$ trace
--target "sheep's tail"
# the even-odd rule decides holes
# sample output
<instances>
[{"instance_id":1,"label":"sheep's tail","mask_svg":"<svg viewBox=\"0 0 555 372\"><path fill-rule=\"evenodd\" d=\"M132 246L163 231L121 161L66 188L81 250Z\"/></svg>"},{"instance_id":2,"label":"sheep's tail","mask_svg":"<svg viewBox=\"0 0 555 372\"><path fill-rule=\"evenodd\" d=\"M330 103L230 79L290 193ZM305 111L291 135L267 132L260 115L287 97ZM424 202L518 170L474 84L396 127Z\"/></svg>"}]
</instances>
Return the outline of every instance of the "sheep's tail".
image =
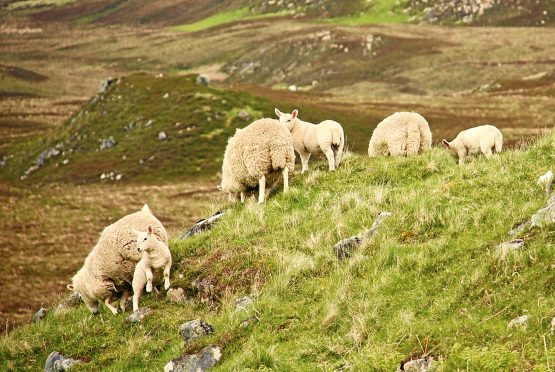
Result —
<instances>
[{"instance_id":1,"label":"sheep's tail","mask_svg":"<svg viewBox=\"0 0 555 372\"><path fill-rule=\"evenodd\" d=\"M495 137L495 144L494 142L495 151L496 153L500 153L502 151L503 141L503 136L501 132L499 131L497 135Z\"/></svg>"}]
</instances>

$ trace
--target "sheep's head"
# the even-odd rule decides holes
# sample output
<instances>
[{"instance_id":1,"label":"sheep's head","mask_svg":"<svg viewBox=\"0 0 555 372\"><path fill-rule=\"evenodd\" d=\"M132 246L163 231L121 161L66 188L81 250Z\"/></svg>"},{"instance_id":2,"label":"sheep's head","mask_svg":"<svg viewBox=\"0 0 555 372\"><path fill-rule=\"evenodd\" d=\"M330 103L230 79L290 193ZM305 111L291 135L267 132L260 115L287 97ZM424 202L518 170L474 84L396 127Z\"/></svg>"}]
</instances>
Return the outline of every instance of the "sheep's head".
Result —
<instances>
[{"instance_id":1,"label":"sheep's head","mask_svg":"<svg viewBox=\"0 0 555 372\"><path fill-rule=\"evenodd\" d=\"M443 139L442 142L443 145L450 151L452 155L456 157L458 156L457 151L453 145L452 142L450 142L445 139Z\"/></svg>"},{"instance_id":2,"label":"sheep's head","mask_svg":"<svg viewBox=\"0 0 555 372\"><path fill-rule=\"evenodd\" d=\"M291 113L283 113L276 108L275 107L275 112L280 122L281 123L285 125L290 131L292 130L298 118L298 110L296 109Z\"/></svg>"},{"instance_id":3,"label":"sheep's head","mask_svg":"<svg viewBox=\"0 0 555 372\"><path fill-rule=\"evenodd\" d=\"M137 250L140 252L147 252L156 247L158 241L153 232L152 225L149 225L146 232L134 230L137 235Z\"/></svg>"}]
</instances>

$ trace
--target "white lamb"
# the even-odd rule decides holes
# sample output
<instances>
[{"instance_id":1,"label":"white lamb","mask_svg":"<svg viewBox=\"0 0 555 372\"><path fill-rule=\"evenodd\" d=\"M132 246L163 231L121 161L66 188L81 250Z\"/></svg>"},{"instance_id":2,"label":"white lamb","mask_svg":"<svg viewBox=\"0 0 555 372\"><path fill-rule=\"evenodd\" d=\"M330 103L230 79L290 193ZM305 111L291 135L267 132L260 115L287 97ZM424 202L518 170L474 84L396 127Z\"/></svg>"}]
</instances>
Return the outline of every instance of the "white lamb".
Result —
<instances>
[{"instance_id":1,"label":"white lamb","mask_svg":"<svg viewBox=\"0 0 555 372\"><path fill-rule=\"evenodd\" d=\"M343 127L338 123L332 120L326 120L316 125L299 119L298 116L298 110L294 110L291 114L281 112L275 107L275 112L281 123L285 125L290 132L293 138L294 148L300 155L302 166L301 174L308 170L308 162L312 153L324 153L328 161L329 171L334 171L340 164L345 142Z\"/></svg>"},{"instance_id":2,"label":"white lamb","mask_svg":"<svg viewBox=\"0 0 555 372\"><path fill-rule=\"evenodd\" d=\"M295 157L292 137L288 130L275 119L260 119L242 129L237 131L235 135L228 140L228 144L225 151L222 170L222 179L220 190L227 193L230 197L236 198L239 194L243 203L246 192L258 186L259 190L258 204L263 203L265 198L266 183L270 184L281 175L283 176L284 192L288 192L288 174L294 170Z\"/></svg>"},{"instance_id":3,"label":"white lamb","mask_svg":"<svg viewBox=\"0 0 555 372\"><path fill-rule=\"evenodd\" d=\"M154 276L152 272L163 268L164 287L167 291L170 286L170 281L169 277L172 261L171 253L166 243L159 240L153 232L153 227L149 225L146 232L136 231L137 237L137 250L142 253L142 258L137 264L134 271L132 286L133 290L133 313L139 310L139 299L146 284L146 291L150 293L152 290L152 284Z\"/></svg>"},{"instance_id":4,"label":"white lamb","mask_svg":"<svg viewBox=\"0 0 555 372\"><path fill-rule=\"evenodd\" d=\"M415 155L431 148L432 140L432 134L428 124L424 117L417 113L411 112L398 112L389 116L380 122L374 130L369 143L368 154L370 157L383 156L406 156Z\"/></svg>"},{"instance_id":5,"label":"white lamb","mask_svg":"<svg viewBox=\"0 0 555 372\"><path fill-rule=\"evenodd\" d=\"M149 225L153 227L153 232L159 240L167 244L168 239L166 231L160 222L151 212L146 203L140 211L126 216L104 229L97 243L85 260L83 267L78 271L72 279L72 284L68 285L68 289L77 291L93 315L98 313L99 301L103 301L113 314L117 314L118 310L111 303L118 294L122 294L120 305L121 310L125 310L125 306L131 285L136 264L140 260L142 255L137 249L137 236L133 230L146 230Z\"/></svg>"},{"instance_id":6,"label":"white lamb","mask_svg":"<svg viewBox=\"0 0 555 372\"><path fill-rule=\"evenodd\" d=\"M443 145L448 148L453 155L458 158L459 165L464 164L465 158L469 155L475 155L481 153L487 157L491 157L493 152L498 153L502 152L503 138L501 131L497 128L491 125L483 125L477 127L471 128L460 132L455 139L450 142L445 139L442 140Z\"/></svg>"}]
</instances>

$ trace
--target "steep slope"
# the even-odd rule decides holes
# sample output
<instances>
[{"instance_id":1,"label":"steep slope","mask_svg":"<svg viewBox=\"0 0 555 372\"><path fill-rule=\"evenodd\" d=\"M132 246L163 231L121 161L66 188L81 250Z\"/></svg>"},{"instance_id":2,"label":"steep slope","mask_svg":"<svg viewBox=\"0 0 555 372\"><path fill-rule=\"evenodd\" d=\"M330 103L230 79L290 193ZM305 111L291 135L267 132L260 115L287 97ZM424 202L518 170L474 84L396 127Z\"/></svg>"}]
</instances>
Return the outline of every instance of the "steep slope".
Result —
<instances>
[{"instance_id":1,"label":"steep slope","mask_svg":"<svg viewBox=\"0 0 555 372\"><path fill-rule=\"evenodd\" d=\"M549 332L555 301L550 294L555 286L553 226L522 233L525 248L502 259L496 252L496 245L510 239L507 231L528 218L545 203L544 192L534 181L552 166L555 144L555 135L549 134L523 150L510 150L490 160L480 158L459 168L445 150L437 148L414 158L378 159L350 155L335 174L327 172L322 162L306 175L294 175L290 194L277 193L262 207L250 200L244 205L219 205L229 212L214 230L182 242L174 236L170 244L175 260L172 277L174 287L182 287L193 296L192 280L199 278L209 280L215 288L211 301L203 302L196 296L182 306L152 295L144 297L143 304L155 310L140 326L130 326L121 315L114 317L103 308L101 316L90 316L84 306L58 314L49 313L43 321L20 328L0 339L0 366L4 369L40 368L51 351L87 359L84 370L146 368L159 371L168 361L184 352L193 352L211 343L222 347L223 356L216 370L271 368L281 370L344 369L392 370L407 358L430 354L446 370L464 369L479 370L548 368L555 353L555 336ZM331 248L338 240L359 233L371 225L379 211L391 211L375 237L346 261L337 261ZM183 345L176 326L182 322L201 317L216 327L216 334ZM234 300L247 293L255 298L254 305L241 312L235 309ZM510 320L521 315L528 315L527 328L507 328ZM254 320L245 328L240 324L252 315Z\"/></svg>"}]
</instances>

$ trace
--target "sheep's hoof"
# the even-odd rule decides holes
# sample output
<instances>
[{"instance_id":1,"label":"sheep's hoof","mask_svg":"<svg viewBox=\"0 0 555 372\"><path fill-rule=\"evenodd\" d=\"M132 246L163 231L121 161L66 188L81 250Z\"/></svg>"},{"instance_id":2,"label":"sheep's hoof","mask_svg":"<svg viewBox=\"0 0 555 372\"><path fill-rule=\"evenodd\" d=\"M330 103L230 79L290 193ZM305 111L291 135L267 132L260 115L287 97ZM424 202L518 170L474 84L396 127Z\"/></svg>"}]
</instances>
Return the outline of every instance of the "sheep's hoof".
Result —
<instances>
[{"instance_id":1,"label":"sheep's hoof","mask_svg":"<svg viewBox=\"0 0 555 372\"><path fill-rule=\"evenodd\" d=\"M166 284L165 282L164 289L167 290L170 288L170 284L168 281Z\"/></svg>"},{"instance_id":2,"label":"sheep's hoof","mask_svg":"<svg viewBox=\"0 0 555 372\"><path fill-rule=\"evenodd\" d=\"M152 291L152 286L151 284L147 284L146 288L146 292L151 293Z\"/></svg>"}]
</instances>

